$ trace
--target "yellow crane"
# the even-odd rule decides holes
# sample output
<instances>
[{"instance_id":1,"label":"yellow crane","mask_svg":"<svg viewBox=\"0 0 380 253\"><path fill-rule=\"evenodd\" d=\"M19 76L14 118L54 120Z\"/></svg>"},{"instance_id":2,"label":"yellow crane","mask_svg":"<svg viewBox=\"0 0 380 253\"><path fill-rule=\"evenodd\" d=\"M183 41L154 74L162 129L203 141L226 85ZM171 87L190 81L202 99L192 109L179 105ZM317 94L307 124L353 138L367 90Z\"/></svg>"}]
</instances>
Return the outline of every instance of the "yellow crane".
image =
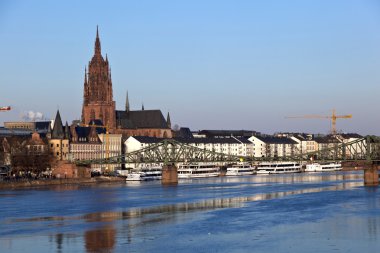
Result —
<instances>
[{"instance_id":1,"label":"yellow crane","mask_svg":"<svg viewBox=\"0 0 380 253\"><path fill-rule=\"evenodd\" d=\"M297 118L301 118L318 119L330 119L331 121L331 132L332 134L336 134L336 123L337 119L348 119L352 118L352 114L344 115L336 115L336 113L335 109L332 110L332 114L331 116L317 115L311 115L295 116L285 117L288 118L293 119Z\"/></svg>"}]
</instances>

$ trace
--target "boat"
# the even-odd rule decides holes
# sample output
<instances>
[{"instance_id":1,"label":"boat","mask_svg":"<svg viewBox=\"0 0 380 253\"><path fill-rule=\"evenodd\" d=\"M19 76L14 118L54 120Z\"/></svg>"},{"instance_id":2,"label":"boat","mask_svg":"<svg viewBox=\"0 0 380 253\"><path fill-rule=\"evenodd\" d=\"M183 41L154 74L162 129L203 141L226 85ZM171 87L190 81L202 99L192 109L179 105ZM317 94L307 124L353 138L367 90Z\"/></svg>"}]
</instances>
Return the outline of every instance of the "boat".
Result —
<instances>
[{"instance_id":1,"label":"boat","mask_svg":"<svg viewBox=\"0 0 380 253\"><path fill-rule=\"evenodd\" d=\"M331 171L335 171L342 170L342 167L340 162L332 162L330 163L315 163L307 164L306 167L305 172L318 172Z\"/></svg>"},{"instance_id":2,"label":"boat","mask_svg":"<svg viewBox=\"0 0 380 253\"><path fill-rule=\"evenodd\" d=\"M297 173L301 172L301 164L297 162L263 162L259 164L257 168L257 174L276 174L293 173Z\"/></svg>"},{"instance_id":3,"label":"boat","mask_svg":"<svg viewBox=\"0 0 380 253\"><path fill-rule=\"evenodd\" d=\"M234 164L231 166L229 166L227 167L226 176L233 176L248 175L252 175L256 173L255 171L255 167L250 165L249 163L245 163L241 162L241 163Z\"/></svg>"},{"instance_id":4,"label":"boat","mask_svg":"<svg viewBox=\"0 0 380 253\"><path fill-rule=\"evenodd\" d=\"M220 167L214 164L210 163L188 163L190 164L185 164L179 165L178 172L178 178L201 178L212 177L216 177L220 175Z\"/></svg>"},{"instance_id":5,"label":"boat","mask_svg":"<svg viewBox=\"0 0 380 253\"><path fill-rule=\"evenodd\" d=\"M153 166L151 167L145 167L136 169L132 169L128 174L126 180L127 181L142 181L157 180L161 180L162 174L162 167L160 166Z\"/></svg>"}]
</instances>

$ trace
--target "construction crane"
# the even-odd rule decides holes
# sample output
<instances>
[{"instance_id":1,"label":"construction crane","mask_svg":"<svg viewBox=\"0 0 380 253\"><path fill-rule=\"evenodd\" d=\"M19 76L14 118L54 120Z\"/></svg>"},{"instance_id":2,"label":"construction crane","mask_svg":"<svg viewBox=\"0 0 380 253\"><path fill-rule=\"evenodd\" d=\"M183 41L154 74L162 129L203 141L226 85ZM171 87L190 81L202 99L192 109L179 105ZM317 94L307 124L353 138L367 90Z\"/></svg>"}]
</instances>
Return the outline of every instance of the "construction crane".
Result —
<instances>
[{"instance_id":1,"label":"construction crane","mask_svg":"<svg viewBox=\"0 0 380 253\"><path fill-rule=\"evenodd\" d=\"M0 107L0 112L4 112L9 111L11 110L11 106L3 106L5 107Z\"/></svg>"},{"instance_id":2,"label":"construction crane","mask_svg":"<svg viewBox=\"0 0 380 253\"><path fill-rule=\"evenodd\" d=\"M288 118L293 119L297 118L301 118L318 119L331 119L331 132L332 134L336 134L336 120L339 119L348 119L352 118L352 114L344 115L336 115L336 113L335 109L332 110L332 114L331 116L315 115L311 115L295 116L285 117Z\"/></svg>"}]
</instances>

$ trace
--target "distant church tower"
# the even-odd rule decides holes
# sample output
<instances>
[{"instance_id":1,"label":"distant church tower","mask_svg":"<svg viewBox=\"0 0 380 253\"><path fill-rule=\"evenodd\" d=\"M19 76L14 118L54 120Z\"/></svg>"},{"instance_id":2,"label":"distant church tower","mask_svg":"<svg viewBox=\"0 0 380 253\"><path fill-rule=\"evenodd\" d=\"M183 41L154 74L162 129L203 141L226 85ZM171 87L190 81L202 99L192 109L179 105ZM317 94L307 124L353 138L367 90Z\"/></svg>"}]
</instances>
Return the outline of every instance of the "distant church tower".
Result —
<instances>
[{"instance_id":1,"label":"distant church tower","mask_svg":"<svg viewBox=\"0 0 380 253\"><path fill-rule=\"evenodd\" d=\"M98 27L97 30L95 44L95 50L94 55L88 65L88 74L87 69L85 70L84 85L84 93L82 113L82 124L89 124L90 120L100 119L111 131L116 128L115 101L113 101L113 93L111 75L111 69L110 71L107 55L105 61L101 54L101 47L98 30Z\"/></svg>"}]
</instances>

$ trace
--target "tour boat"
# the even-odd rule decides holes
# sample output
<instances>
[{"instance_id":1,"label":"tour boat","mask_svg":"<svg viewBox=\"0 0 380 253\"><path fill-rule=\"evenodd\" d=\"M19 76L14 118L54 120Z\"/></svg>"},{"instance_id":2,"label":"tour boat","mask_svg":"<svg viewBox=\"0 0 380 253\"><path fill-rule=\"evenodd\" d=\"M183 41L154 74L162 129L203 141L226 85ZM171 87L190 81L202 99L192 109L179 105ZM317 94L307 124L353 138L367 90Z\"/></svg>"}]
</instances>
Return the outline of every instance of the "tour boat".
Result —
<instances>
[{"instance_id":1,"label":"tour boat","mask_svg":"<svg viewBox=\"0 0 380 253\"><path fill-rule=\"evenodd\" d=\"M152 167L145 167L137 169L132 169L128 174L126 180L127 181L140 181L157 180L161 180L162 174L162 167L160 166L154 166Z\"/></svg>"},{"instance_id":2,"label":"tour boat","mask_svg":"<svg viewBox=\"0 0 380 253\"><path fill-rule=\"evenodd\" d=\"M306 167L305 172L316 172L331 171L335 171L342 170L342 167L340 162L332 162L330 163L317 163L307 164Z\"/></svg>"},{"instance_id":3,"label":"tour boat","mask_svg":"<svg viewBox=\"0 0 380 253\"><path fill-rule=\"evenodd\" d=\"M179 165L178 172L178 178L201 178L212 177L216 177L220 175L220 167L214 164L208 163L200 163L202 164L194 163L188 163L190 164L185 164Z\"/></svg>"},{"instance_id":4,"label":"tour boat","mask_svg":"<svg viewBox=\"0 0 380 253\"><path fill-rule=\"evenodd\" d=\"M256 173L255 171L255 167L250 165L249 163L236 163L238 164L234 164L231 166L227 167L226 176L234 176L247 175L251 175Z\"/></svg>"},{"instance_id":5,"label":"tour boat","mask_svg":"<svg viewBox=\"0 0 380 253\"><path fill-rule=\"evenodd\" d=\"M300 163L296 162L263 162L258 165L257 170L257 174L276 174L293 173L297 173L301 172L301 167Z\"/></svg>"}]
</instances>

